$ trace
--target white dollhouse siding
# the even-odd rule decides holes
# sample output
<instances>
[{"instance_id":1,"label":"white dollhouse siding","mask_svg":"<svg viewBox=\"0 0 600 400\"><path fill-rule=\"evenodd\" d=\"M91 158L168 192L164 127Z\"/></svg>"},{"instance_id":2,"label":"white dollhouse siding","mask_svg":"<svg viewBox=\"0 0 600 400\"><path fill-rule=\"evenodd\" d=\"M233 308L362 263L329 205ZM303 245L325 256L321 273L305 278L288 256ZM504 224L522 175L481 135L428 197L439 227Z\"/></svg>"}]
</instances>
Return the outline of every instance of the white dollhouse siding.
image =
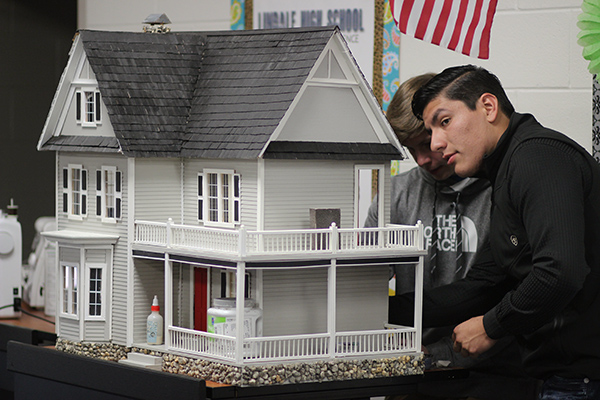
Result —
<instances>
[{"instance_id":1,"label":"white dollhouse siding","mask_svg":"<svg viewBox=\"0 0 600 400\"><path fill-rule=\"evenodd\" d=\"M107 336L107 332L106 323L103 321L86 321L84 325L84 336L83 340L94 342L103 342L108 341Z\"/></svg>"},{"instance_id":2,"label":"white dollhouse siding","mask_svg":"<svg viewBox=\"0 0 600 400\"><path fill-rule=\"evenodd\" d=\"M240 190L241 198L241 222L247 229L252 230L257 228L257 175L257 160L208 160L186 159L184 171L184 224L194 225L198 224L198 174L205 169L220 169L233 170L236 174L240 174L240 178L241 186Z\"/></svg>"},{"instance_id":3,"label":"white dollhouse siding","mask_svg":"<svg viewBox=\"0 0 600 400\"><path fill-rule=\"evenodd\" d=\"M60 253L59 258L60 262L64 262L75 263L79 264L80 262L80 249L76 248L61 247L60 250L59 255Z\"/></svg>"},{"instance_id":4,"label":"white dollhouse siding","mask_svg":"<svg viewBox=\"0 0 600 400\"><path fill-rule=\"evenodd\" d=\"M266 160L265 165L265 205L264 209L265 229L305 229L310 228L310 208L341 208L341 228L352 228L354 224L354 168L355 162L346 161L288 160Z\"/></svg>"},{"instance_id":5,"label":"white dollhouse siding","mask_svg":"<svg viewBox=\"0 0 600 400\"><path fill-rule=\"evenodd\" d=\"M135 162L135 195L136 199L135 210L135 218L138 220L145 220L161 222L165 222L171 217L175 223L181 223L181 163L179 159L169 158L137 158Z\"/></svg>"},{"instance_id":6,"label":"white dollhouse siding","mask_svg":"<svg viewBox=\"0 0 600 400\"><path fill-rule=\"evenodd\" d=\"M190 276L190 270L192 267L188 264L173 263L173 297L172 301L173 305L173 324L180 327L193 328L191 314L191 304L192 288L193 282Z\"/></svg>"},{"instance_id":7,"label":"white dollhouse siding","mask_svg":"<svg viewBox=\"0 0 600 400\"><path fill-rule=\"evenodd\" d=\"M327 332L327 268L312 268L310 269L280 270L263 270L263 336L272 336L294 334L302 334L323 333Z\"/></svg>"},{"instance_id":8,"label":"white dollhouse siding","mask_svg":"<svg viewBox=\"0 0 600 400\"><path fill-rule=\"evenodd\" d=\"M164 298L164 262L157 260L135 259L134 272L134 304L133 339L134 343L146 343L146 326L147 318L151 311L151 306L154 295L157 295L161 309L160 313L164 317L164 309L165 305Z\"/></svg>"},{"instance_id":9,"label":"white dollhouse siding","mask_svg":"<svg viewBox=\"0 0 600 400\"><path fill-rule=\"evenodd\" d=\"M391 196L391 163L387 162L383 164L385 164L384 178L384 207L381 212L385 215L383 220L385 225L390 223L390 218Z\"/></svg>"},{"instance_id":10,"label":"white dollhouse siding","mask_svg":"<svg viewBox=\"0 0 600 400\"><path fill-rule=\"evenodd\" d=\"M65 318L61 318L60 325L60 332L57 333L60 338L75 341L80 341L80 328L78 320Z\"/></svg>"},{"instance_id":11,"label":"white dollhouse siding","mask_svg":"<svg viewBox=\"0 0 600 400\"><path fill-rule=\"evenodd\" d=\"M103 249L98 249L100 250L87 250L85 254L86 254L86 263L101 264L108 265L109 264L107 258L107 251Z\"/></svg>"},{"instance_id":12,"label":"white dollhouse siding","mask_svg":"<svg viewBox=\"0 0 600 400\"><path fill-rule=\"evenodd\" d=\"M114 247L113 257L111 310L112 316L112 340L118 344L126 344L127 320L127 220L129 216L127 198L128 192L127 175L127 159L123 157L105 155L65 153L59 153L57 158L58 166L57 180L58 184L57 203L57 224L59 230L69 230L117 235L120 237ZM122 174L122 219L115 223L102 222L100 218L96 216L96 171L103 166L115 166ZM88 172L88 216L81 220L70 220L62 211L63 207L62 200L62 170L69 164L81 164ZM63 325L61 319L61 332Z\"/></svg>"},{"instance_id":13,"label":"white dollhouse siding","mask_svg":"<svg viewBox=\"0 0 600 400\"><path fill-rule=\"evenodd\" d=\"M327 332L327 268L312 268L282 271L278 270L264 270L263 275L264 288L263 301L264 336L279 335L322 333ZM388 300L388 278L389 274L387 265L376 267L349 267L337 268L336 331L347 331L381 329L387 320Z\"/></svg>"},{"instance_id":14,"label":"white dollhouse siding","mask_svg":"<svg viewBox=\"0 0 600 400\"><path fill-rule=\"evenodd\" d=\"M383 329L388 315L388 288L389 266L378 266L374 267L337 267L337 312L336 317L337 331L374 330Z\"/></svg>"}]
</instances>

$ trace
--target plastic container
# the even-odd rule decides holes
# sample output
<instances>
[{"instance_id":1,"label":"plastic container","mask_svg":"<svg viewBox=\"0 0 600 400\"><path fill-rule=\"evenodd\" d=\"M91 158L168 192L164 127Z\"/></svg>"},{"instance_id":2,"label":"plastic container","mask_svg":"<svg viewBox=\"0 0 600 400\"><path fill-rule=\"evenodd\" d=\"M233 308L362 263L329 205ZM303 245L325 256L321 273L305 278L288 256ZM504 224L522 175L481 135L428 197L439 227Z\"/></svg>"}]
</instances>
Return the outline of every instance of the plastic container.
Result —
<instances>
[{"instance_id":1,"label":"plastic container","mask_svg":"<svg viewBox=\"0 0 600 400\"><path fill-rule=\"evenodd\" d=\"M207 310L207 332L234 337L236 332L236 298L216 298L213 302L213 306ZM262 310L256 306L255 301L250 298L246 298L244 306L244 338L254 337L258 337L262 336Z\"/></svg>"},{"instance_id":2,"label":"plastic container","mask_svg":"<svg viewBox=\"0 0 600 400\"><path fill-rule=\"evenodd\" d=\"M0 272L0 307L14 304L16 298L21 298L21 289L22 283L21 279L22 271L22 235L21 226L17 219L18 209L11 198L11 203L7 208L7 215L0 210ZM7 307L0 310L0 318L12 318L21 316L21 311L14 311L14 307Z\"/></svg>"},{"instance_id":3,"label":"plastic container","mask_svg":"<svg viewBox=\"0 0 600 400\"><path fill-rule=\"evenodd\" d=\"M151 313L147 319L147 343L153 345L159 345L163 343L163 317L159 313L160 309L157 296L155 294L151 308Z\"/></svg>"}]
</instances>

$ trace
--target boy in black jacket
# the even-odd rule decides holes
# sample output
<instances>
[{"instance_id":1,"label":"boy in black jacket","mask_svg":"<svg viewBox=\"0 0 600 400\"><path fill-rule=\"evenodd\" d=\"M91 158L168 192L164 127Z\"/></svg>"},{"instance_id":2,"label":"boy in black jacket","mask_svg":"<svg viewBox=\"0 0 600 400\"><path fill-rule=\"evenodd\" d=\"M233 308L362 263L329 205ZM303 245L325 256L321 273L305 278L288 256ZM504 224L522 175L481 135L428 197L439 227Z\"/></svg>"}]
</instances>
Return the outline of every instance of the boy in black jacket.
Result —
<instances>
[{"instance_id":1,"label":"boy in black jacket","mask_svg":"<svg viewBox=\"0 0 600 400\"><path fill-rule=\"evenodd\" d=\"M521 345L524 366L533 377L544 379L541 399L556 399L584 395L591 399L600 397L600 271L600 166L584 149L564 135L543 127L530 115L516 113L498 79L485 69L470 65L446 69L421 88L413 97L413 113L424 120L425 128L432 132L431 150L440 152L459 176L481 176L490 180L493 188L490 251L483 254L464 280L426 292L424 300L424 326L459 323L453 334L455 351L467 356L476 356L492 348L497 340L508 335L516 335ZM398 298L392 308L392 322L406 323L404 303L409 302L409 298Z\"/></svg>"}]
</instances>

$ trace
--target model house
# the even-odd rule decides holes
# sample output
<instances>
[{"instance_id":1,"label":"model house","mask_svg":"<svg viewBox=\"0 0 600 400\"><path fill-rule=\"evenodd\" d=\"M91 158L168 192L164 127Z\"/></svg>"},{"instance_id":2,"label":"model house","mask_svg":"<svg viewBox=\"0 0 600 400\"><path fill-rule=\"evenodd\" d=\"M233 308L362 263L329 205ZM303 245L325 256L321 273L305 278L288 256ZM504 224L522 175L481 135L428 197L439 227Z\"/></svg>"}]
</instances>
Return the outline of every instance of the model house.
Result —
<instances>
[{"instance_id":1,"label":"model house","mask_svg":"<svg viewBox=\"0 0 600 400\"><path fill-rule=\"evenodd\" d=\"M147 348L237 365L300 360L328 360L347 357L378 357L420 353L420 273L416 282L415 326L386 328L389 263L403 263L419 271L423 248L421 226L388 226L390 160L403 158L402 149L337 27L286 30L171 33L162 34L94 31L78 31L39 142L38 150L56 152L56 231L43 234L57 244L57 335L64 340ZM164 345L147 345L146 320L156 294L164 321ZM362 228L361 211L378 193L381 227ZM222 325L214 327L217 308L231 317Z\"/></svg>"}]
</instances>

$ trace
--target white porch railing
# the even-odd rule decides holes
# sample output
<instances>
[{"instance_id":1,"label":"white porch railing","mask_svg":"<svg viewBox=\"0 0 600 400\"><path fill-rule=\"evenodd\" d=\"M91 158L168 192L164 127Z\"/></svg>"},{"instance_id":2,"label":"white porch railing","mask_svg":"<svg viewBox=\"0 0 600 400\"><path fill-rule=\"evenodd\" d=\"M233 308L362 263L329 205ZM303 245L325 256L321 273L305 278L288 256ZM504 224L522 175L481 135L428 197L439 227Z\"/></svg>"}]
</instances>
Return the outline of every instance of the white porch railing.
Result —
<instances>
[{"instance_id":1,"label":"white porch railing","mask_svg":"<svg viewBox=\"0 0 600 400\"><path fill-rule=\"evenodd\" d=\"M379 331L341 332L336 335L336 353L340 355L347 356L378 355L382 354L408 352L413 352L417 351L415 338L416 330L408 328L409 329L391 329Z\"/></svg>"},{"instance_id":2,"label":"white porch railing","mask_svg":"<svg viewBox=\"0 0 600 400\"><path fill-rule=\"evenodd\" d=\"M340 332L335 335L335 349L329 348L330 336L326 334L296 335L268 337L243 338L243 363L247 364L274 361L300 361L308 359L312 360L375 355L396 355L421 351L416 346L416 329L411 328L351 332ZM236 363L235 338L178 327L170 326L168 349L198 356L206 356L217 359Z\"/></svg>"},{"instance_id":3,"label":"white porch railing","mask_svg":"<svg viewBox=\"0 0 600 400\"><path fill-rule=\"evenodd\" d=\"M235 361L235 345L236 341L234 337L212 334L207 332L197 331L189 329L171 326L169 327L170 335L170 340L168 346L168 350L177 350L192 354L201 355L208 355L214 358L227 361Z\"/></svg>"},{"instance_id":4,"label":"white porch railing","mask_svg":"<svg viewBox=\"0 0 600 400\"><path fill-rule=\"evenodd\" d=\"M202 251L206 250L241 256L250 255L315 253L341 253L345 252L395 250L414 251L423 250L423 228L420 222L415 225L394 225L378 228L339 229L334 224L328 229L279 230L269 231L247 231L243 226L239 229L225 229L175 224L170 221L165 223L145 221L135 221L134 243Z\"/></svg>"}]
</instances>

